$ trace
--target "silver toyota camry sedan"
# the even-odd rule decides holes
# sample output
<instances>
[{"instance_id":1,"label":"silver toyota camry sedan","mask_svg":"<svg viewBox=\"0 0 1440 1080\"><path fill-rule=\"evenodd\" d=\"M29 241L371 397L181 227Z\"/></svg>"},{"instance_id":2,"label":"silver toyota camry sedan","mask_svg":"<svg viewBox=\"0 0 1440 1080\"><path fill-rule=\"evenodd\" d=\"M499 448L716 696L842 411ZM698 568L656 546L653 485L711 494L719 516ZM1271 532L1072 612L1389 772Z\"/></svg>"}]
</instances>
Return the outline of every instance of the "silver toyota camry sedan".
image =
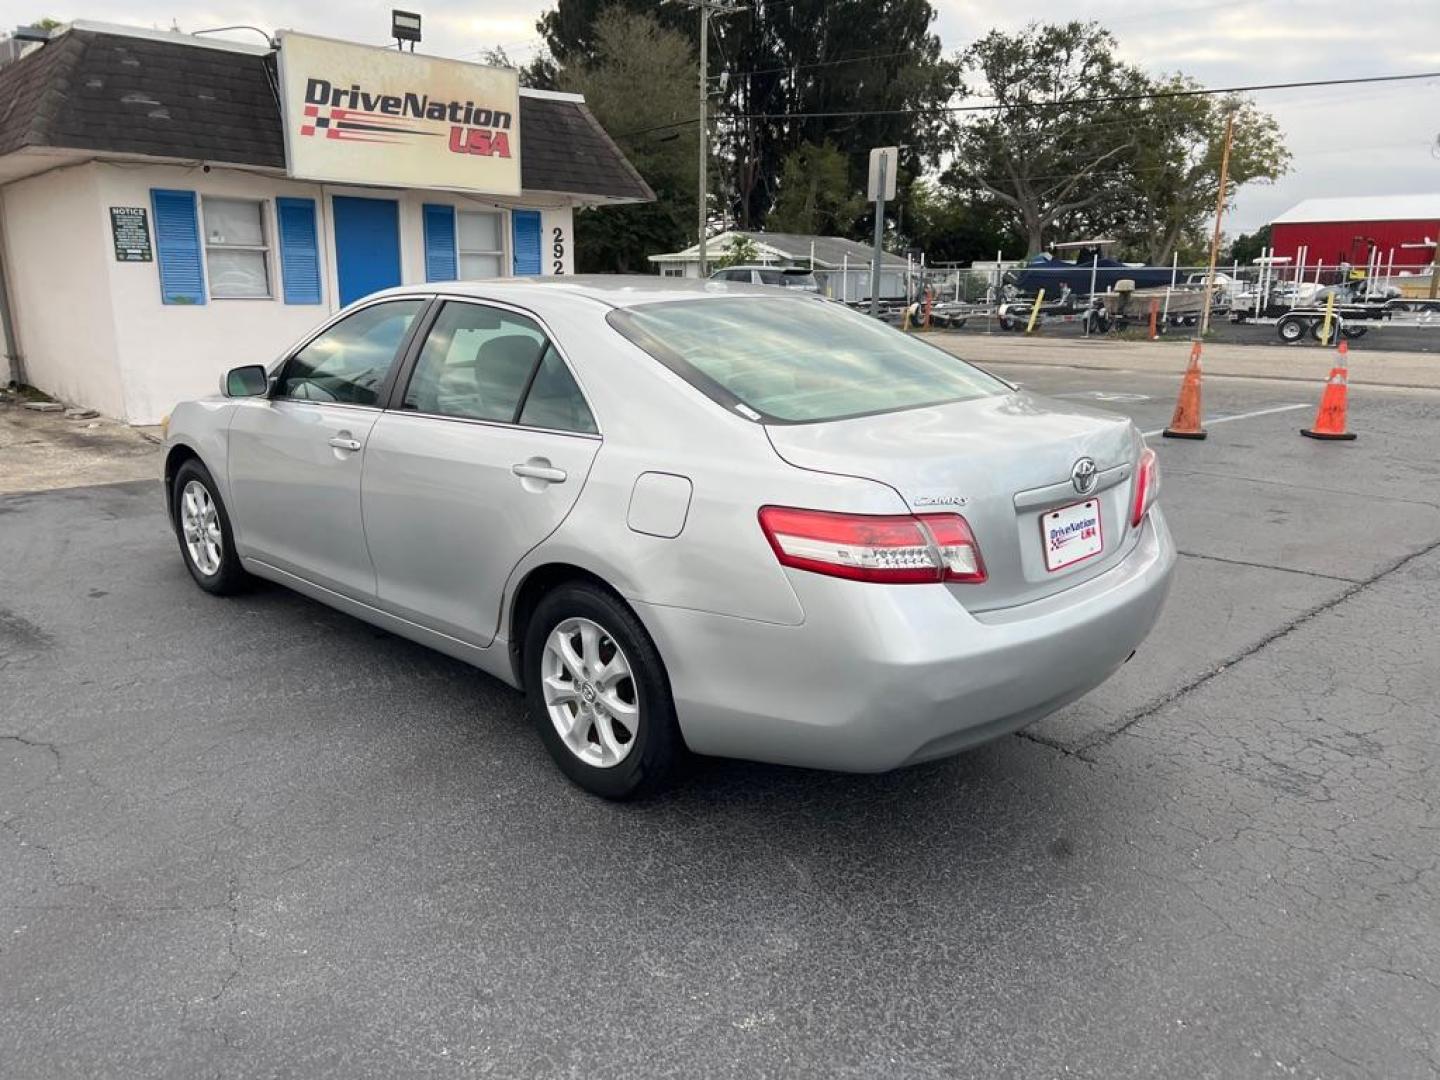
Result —
<instances>
[{"instance_id":1,"label":"silver toyota camry sedan","mask_svg":"<svg viewBox=\"0 0 1440 1080\"><path fill-rule=\"evenodd\" d=\"M1159 507L1156 459L1128 418L1033 396L914 337L803 291L631 277L579 277L416 286L379 293L347 308L273 363L229 371L218 396L181 404L168 420L164 478L171 518L188 571L203 590L224 595L261 576L474 665L525 691L537 730L562 771L591 792L618 799L655 790L684 751L840 770L879 771L950 754L1028 724L1096 687L1131 656L1153 625L1166 594L1176 554Z\"/></svg>"}]
</instances>

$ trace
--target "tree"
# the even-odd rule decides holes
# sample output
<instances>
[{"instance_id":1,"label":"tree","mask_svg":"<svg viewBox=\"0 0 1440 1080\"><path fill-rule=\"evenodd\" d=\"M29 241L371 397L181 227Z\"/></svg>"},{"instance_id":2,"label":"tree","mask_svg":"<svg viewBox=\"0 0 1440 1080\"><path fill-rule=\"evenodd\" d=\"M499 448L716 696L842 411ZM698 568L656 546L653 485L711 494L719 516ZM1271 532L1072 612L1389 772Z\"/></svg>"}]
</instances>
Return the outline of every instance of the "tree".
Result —
<instances>
[{"instance_id":1,"label":"tree","mask_svg":"<svg viewBox=\"0 0 1440 1080\"><path fill-rule=\"evenodd\" d=\"M858 196L863 193L871 147L901 145L900 173L915 176L938 161L945 118L940 110L956 87L953 65L943 59L939 39L929 30L936 13L928 0L759 0L749 12L721 21L721 48L733 72L722 108L736 119L721 126L718 144L734 182L729 204L743 226L760 226L782 193L785 161L804 146L833 145L846 159L849 189Z\"/></svg>"},{"instance_id":2,"label":"tree","mask_svg":"<svg viewBox=\"0 0 1440 1080\"><path fill-rule=\"evenodd\" d=\"M1096 205L1106 196L1109 176L1133 148L1125 105L1096 104L1093 99L1137 94L1147 89L1144 74L1114 57L1115 39L1098 24L1074 21L1060 25L1030 25L1015 35L993 30L960 55L961 77L980 80L965 87L970 96L982 96L995 107L974 114L955 129L954 162L947 177L953 189L983 193L1007 208L1031 255L1041 251L1050 227Z\"/></svg>"},{"instance_id":3,"label":"tree","mask_svg":"<svg viewBox=\"0 0 1440 1080\"><path fill-rule=\"evenodd\" d=\"M1243 98L1193 95L1154 98L1135 107L1134 144L1117 187L1117 205L1124 208L1116 226L1134 253L1154 264L1167 263L1177 247L1193 247L1205 233L1204 223L1214 213L1227 115L1234 115L1227 207L1239 186L1254 182L1271 182L1285 171L1289 158L1277 122ZM1182 93L1199 87L1193 80L1176 74L1153 87L1158 93Z\"/></svg>"},{"instance_id":4,"label":"tree","mask_svg":"<svg viewBox=\"0 0 1440 1080\"><path fill-rule=\"evenodd\" d=\"M697 129L682 122L694 114L693 81L697 63L687 38L647 14L635 14L618 5L601 12L595 23L593 57L568 54L555 73L555 85L561 90L582 93L600 124L619 142L626 155L657 195L655 203L602 208L576 215L576 258L579 271L648 272L647 255L683 247L692 240L696 185Z\"/></svg>"},{"instance_id":5,"label":"tree","mask_svg":"<svg viewBox=\"0 0 1440 1080\"><path fill-rule=\"evenodd\" d=\"M722 269L730 267L751 264L758 262L760 258L758 249L753 241L749 237L741 235L732 237L731 241L727 248L712 264L714 269Z\"/></svg>"},{"instance_id":6,"label":"tree","mask_svg":"<svg viewBox=\"0 0 1440 1080\"><path fill-rule=\"evenodd\" d=\"M954 92L954 67L941 57L940 41L928 29L936 14L929 0L755 0L738 12L712 21L711 73L715 90L713 138L717 200L743 229L761 227L782 190L786 160L806 144L818 148L828 141L845 159L848 190L857 195L863 191L870 147L902 144L902 172L914 176L939 159L944 117L938 110ZM600 44L599 21L608 1L633 11L652 11L658 23L696 42L698 16L683 4L656 5L653 0L557 0L555 8L541 16L538 27L559 67L593 61ZM687 117L697 116L697 66L691 62Z\"/></svg>"},{"instance_id":7,"label":"tree","mask_svg":"<svg viewBox=\"0 0 1440 1080\"><path fill-rule=\"evenodd\" d=\"M1248 264L1261 257L1265 249L1272 246L1271 235L1271 226L1268 224L1261 227L1251 234L1240 234L1230 243L1228 253L1225 257L1226 261Z\"/></svg>"},{"instance_id":8,"label":"tree","mask_svg":"<svg viewBox=\"0 0 1440 1080\"><path fill-rule=\"evenodd\" d=\"M917 247L924 251L930 264L994 259L998 251L1016 252L1025 242L1008 223L1006 211L994 202L981 199L965 198L930 181L923 180L909 186L909 199L901 248Z\"/></svg>"},{"instance_id":9,"label":"tree","mask_svg":"<svg viewBox=\"0 0 1440 1080\"><path fill-rule=\"evenodd\" d=\"M847 158L828 140L818 145L804 143L786 157L779 183L779 194L767 220L767 227L772 231L817 235L842 235L849 231L865 207L865 199L851 187Z\"/></svg>"}]
</instances>

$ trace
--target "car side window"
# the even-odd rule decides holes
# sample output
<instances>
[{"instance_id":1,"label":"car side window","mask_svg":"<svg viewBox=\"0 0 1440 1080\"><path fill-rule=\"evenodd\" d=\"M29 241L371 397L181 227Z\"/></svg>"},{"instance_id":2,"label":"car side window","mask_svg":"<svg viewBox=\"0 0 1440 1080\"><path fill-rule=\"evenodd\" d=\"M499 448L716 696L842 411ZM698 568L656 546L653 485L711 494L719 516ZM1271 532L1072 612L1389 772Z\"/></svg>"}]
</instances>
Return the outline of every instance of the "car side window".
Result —
<instances>
[{"instance_id":1,"label":"car side window","mask_svg":"<svg viewBox=\"0 0 1440 1080\"><path fill-rule=\"evenodd\" d=\"M757 272L761 284L783 286L785 282L785 276L780 270L761 270Z\"/></svg>"},{"instance_id":2,"label":"car side window","mask_svg":"<svg viewBox=\"0 0 1440 1080\"><path fill-rule=\"evenodd\" d=\"M402 408L438 415L472 419L514 422L526 388L549 342L538 325L522 315L484 305L451 301L445 304L429 333L404 396Z\"/></svg>"},{"instance_id":3,"label":"car side window","mask_svg":"<svg viewBox=\"0 0 1440 1080\"><path fill-rule=\"evenodd\" d=\"M526 398L519 419L521 425L592 434L599 433L592 414L579 388L563 360L553 346L547 346Z\"/></svg>"},{"instance_id":4,"label":"car side window","mask_svg":"<svg viewBox=\"0 0 1440 1080\"><path fill-rule=\"evenodd\" d=\"M378 404L378 392L415 317L427 302L423 298L383 302L363 308L330 327L287 360L277 380L275 396L289 399L374 406Z\"/></svg>"}]
</instances>

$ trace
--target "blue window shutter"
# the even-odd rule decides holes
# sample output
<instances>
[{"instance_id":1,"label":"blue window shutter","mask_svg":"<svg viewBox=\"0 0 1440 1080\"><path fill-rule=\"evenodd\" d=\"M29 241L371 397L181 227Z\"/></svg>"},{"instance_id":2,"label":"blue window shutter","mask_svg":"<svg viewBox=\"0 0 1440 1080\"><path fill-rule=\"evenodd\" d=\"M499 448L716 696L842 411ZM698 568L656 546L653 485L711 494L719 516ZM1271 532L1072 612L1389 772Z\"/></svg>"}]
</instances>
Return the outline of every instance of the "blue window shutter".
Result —
<instances>
[{"instance_id":1,"label":"blue window shutter","mask_svg":"<svg viewBox=\"0 0 1440 1080\"><path fill-rule=\"evenodd\" d=\"M512 211L513 255L514 275L541 275L541 214L537 211L518 211Z\"/></svg>"},{"instance_id":2,"label":"blue window shutter","mask_svg":"<svg viewBox=\"0 0 1440 1080\"><path fill-rule=\"evenodd\" d=\"M457 279L457 257L455 212L453 207L426 203L423 208L424 242L426 281L448 281Z\"/></svg>"},{"instance_id":3,"label":"blue window shutter","mask_svg":"<svg viewBox=\"0 0 1440 1080\"><path fill-rule=\"evenodd\" d=\"M151 189L157 259L163 304L202 305L206 303L206 297L195 192L182 190Z\"/></svg>"},{"instance_id":4,"label":"blue window shutter","mask_svg":"<svg viewBox=\"0 0 1440 1080\"><path fill-rule=\"evenodd\" d=\"M282 273L284 303L289 304L318 304L322 303L320 264L317 233L315 200L306 198L277 197L276 201L280 257Z\"/></svg>"}]
</instances>

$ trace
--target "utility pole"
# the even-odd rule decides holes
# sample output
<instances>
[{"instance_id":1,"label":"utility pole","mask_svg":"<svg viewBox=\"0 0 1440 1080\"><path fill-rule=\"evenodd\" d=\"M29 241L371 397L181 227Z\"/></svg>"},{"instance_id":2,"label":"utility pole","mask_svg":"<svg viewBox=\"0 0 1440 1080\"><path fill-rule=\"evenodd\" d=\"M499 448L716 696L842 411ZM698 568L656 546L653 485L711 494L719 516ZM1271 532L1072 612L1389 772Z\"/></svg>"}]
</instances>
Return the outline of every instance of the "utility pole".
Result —
<instances>
[{"instance_id":1,"label":"utility pole","mask_svg":"<svg viewBox=\"0 0 1440 1080\"><path fill-rule=\"evenodd\" d=\"M697 247L699 266L699 275L703 280L707 275L708 261L706 247L708 188L708 38L711 13L722 15L732 14L741 9L738 0L676 0L688 6L698 8L700 13L699 70L699 136L697 205Z\"/></svg>"},{"instance_id":2,"label":"utility pole","mask_svg":"<svg viewBox=\"0 0 1440 1080\"><path fill-rule=\"evenodd\" d=\"M1233 110L1227 116L1222 154L1213 233L1210 248L1207 274L1203 296L1202 317L1198 322L1195 341L1202 340L1209 328L1217 258L1222 229L1222 217L1226 201L1228 178L1228 166L1233 136L1234 114Z\"/></svg>"}]
</instances>

